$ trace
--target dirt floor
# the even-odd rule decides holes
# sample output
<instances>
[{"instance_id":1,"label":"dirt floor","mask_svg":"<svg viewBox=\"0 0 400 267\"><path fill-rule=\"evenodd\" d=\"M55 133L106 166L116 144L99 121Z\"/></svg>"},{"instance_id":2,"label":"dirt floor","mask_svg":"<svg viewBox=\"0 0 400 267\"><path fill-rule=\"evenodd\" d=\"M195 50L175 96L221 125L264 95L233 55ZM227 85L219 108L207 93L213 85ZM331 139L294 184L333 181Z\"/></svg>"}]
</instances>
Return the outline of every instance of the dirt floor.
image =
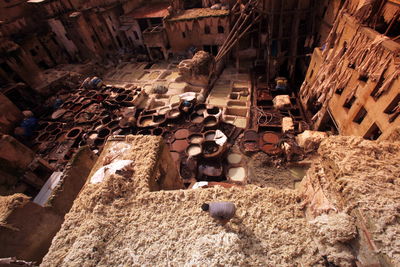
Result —
<instances>
[{"instance_id":1,"label":"dirt floor","mask_svg":"<svg viewBox=\"0 0 400 267\"><path fill-rule=\"evenodd\" d=\"M149 153L149 148L158 146L150 137L143 141L133 140L140 149L136 155L123 155L134 157L133 176L128 178L126 172L109 176L101 183L87 185L76 200L61 229L54 239L52 245L41 266L223 266L334 266L352 266L356 260L364 264L369 263L352 244L360 238L359 218L354 213L356 208L377 223L371 235L380 252L395 266L399 264L400 247L396 238L400 233L398 212L400 205L399 175L400 143L378 143L351 137L331 137L322 143L319 152L321 156L310 169L299 190L270 188L261 188L255 185L229 189L217 188L150 192L145 186L151 173L144 170L151 168L155 153ZM233 201L237 207L237 215L226 227L218 226L200 207L203 202L220 201ZM148 153L153 160L145 159Z\"/></svg>"}]
</instances>

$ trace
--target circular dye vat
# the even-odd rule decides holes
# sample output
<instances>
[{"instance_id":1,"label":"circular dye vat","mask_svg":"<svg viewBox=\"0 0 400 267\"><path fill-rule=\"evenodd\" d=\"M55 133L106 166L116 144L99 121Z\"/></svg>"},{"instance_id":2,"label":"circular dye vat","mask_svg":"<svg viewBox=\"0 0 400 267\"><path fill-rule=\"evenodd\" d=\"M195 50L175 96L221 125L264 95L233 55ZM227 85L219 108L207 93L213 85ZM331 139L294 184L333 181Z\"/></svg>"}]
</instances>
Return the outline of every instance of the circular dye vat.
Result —
<instances>
[{"instance_id":1,"label":"circular dye vat","mask_svg":"<svg viewBox=\"0 0 400 267\"><path fill-rule=\"evenodd\" d=\"M82 104L76 104L74 105L73 105L71 109L73 112L77 112L82 108Z\"/></svg>"},{"instance_id":2,"label":"circular dye vat","mask_svg":"<svg viewBox=\"0 0 400 267\"><path fill-rule=\"evenodd\" d=\"M189 145L186 151L187 155L191 157L197 156L201 154L202 152L201 146L197 144L193 144Z\"/></svg>"},{"instance_id":3,"label":"circular dye vat","mask_svg":"<svg viewBox=\"0 0 400 267\"><path fill-rule=\"evenodd\" d=\"M48 125L45 130L49 132L51 132L55 130L57 127L58 129L59 124L58 123L55 123Z\"/></svg>"},{"instance_id":4,"label":"circular dye vat","mask_svg":"<svg viewBox=\"0 0 400 267\"><path fill-rule=\"evenodd\" d=\"M276 155L280 153L282 151L274 144L264 144L261 148L261 150L270 155Z\"/></svg>"},{"instance_id":5,"label":"circular dye vat","mask_svg":"<svg viewBox=\"0 0 400 267\"><path fill-rule=\"evenodd\" d=\"M58 128L51 132L52 135L57 135L62 131L60 130L62 129Z\"/></svg>"},{"instance_id":6,"label":"circular dye vat","mask_svg":"<svg viewBox=\"0 0 400 267\"><path fill-rule=\"evenodd\" d=\"M188 137L190 143L193 144L200 144L204 140L202 135L200 134L192 134L194 135L190 135L189 138Z\"/></svg>"},{"instance_id":7,"label":"circular dye vat","mask_svg":"<svg viewBox=\"0 0 400 267\"><path fill-rule=\"evenodd\" d=\"M104 128L100 130L98 134L98 138L102 138L103 139L109 135L111 131L109 130L111 129L105 128Z\"/></svg>"},{"instance_id":8,"label":"circular dye vat","mask_svg":"<svg viewBox=\"0 0 400 267\"><path fill-rule=\"evenodd\" d=\"M256 131L252 130L248 130L244 132L244 139L247 140L258 140L258 133Z\"/></svg>"},{"instance_id":9,"label":"circular dye vat","mask_svg":"<svg viewBox=\"0 0 400 267\"><path fill-rule=\"evenodd\" d=\"M41 142L47 140L49 137L50 135L51 134L46 132L42 134L36 139Z\"/></svg>"},{"instance_id":10,"label":"circular dye vat","mask_svg":"<svg viewBox=\"0 0 400 267\"><path fill-rule=\"evenodd\" d=\"M180 116L180 112L179 109L173 109L169 111L168 116L168 117L172 119L176 118Z\"/></svg>"},{"instance_id":11,"label":"circular dye vat","mask_svg":"<svg viewBox=\"0 0 400 267\"><path fill-rule=\"evenodd\" d=\"M207 111L208 114L216 115L217 114L221 111L220 110L218 107L211 107L213 108L208 108Z\"/></svg>"},{"instance_id":12,"label":"circular dye vat","mask_svg":"<svg viewBox=\"0 0 400 267\"><path fill-rule=\"evenodd\" d=\"M227 159L229 164L237 164L241 162L243 157L242 156L242 155L236 153L232 153L228 155Z\"/></svg>"},{"instance_id":13,"label":"circular dye vat","mask_svg":"<svg viewBox=\"0 0 400 267\"><path fill-rule=\"evenodd\" d=\"M264 142L272 144L277 144L279 141L279 136L277 134L273 133L267 133L263 134L262 138Z\"/></svg>"},{"instance_id":14,"label":"circular dye vat","mask_svg":"<svg viewBox=\"0 0 400 267\"><path fill-rule=\"evenodd\" d=\"M141 130L137 133L140 135L151 135L151 131L148 129L143 129L145 130Z\"/></svg>"},{"instance_id":15,"label":"circular dye vat","mask_svg":"<svg viewBox=\"0 0 400 267\"><path fill-rule=\"evenodd\" d=\"M204 125L207 127L212 127L216 125L217 123L217 118L213 116L209 116L205 118L204 121Z\"/></svg>"},{"instance_id":16,"label":"circular dye vat","mask_svg":"<svg viewBox=\"0 0 400 267\"><path fill-rule=\"evenodd\" d=\"M219 145L217 144L213 141L205 141L203 145L203 150L205 155L210 155L217 152L219 149Z\"/></svg>"},{"instance_id":17,"label":"circular dye vat","mask_svg":"<svg viewBox=\"0 0 400 267\"><path fill-rule=\"evenodd\" d=\"M171 145L171 150L179 152L181 152L185 151L188 146L188 142L185 140L175 140Z\"/></svg>"},{"instance_id":18,"label":"circular dye vat","mask_svg":"<svg viewBox=\"0 0 400 267\"><path fill-rule=\"evenodd\" d=\"M117 102L121 102L125 100L127 97L126 95L120 95L115 98L115 99Z\"/></svg>"},{"instance_id":19,"label":"circular dye vat","mask_svg":"<svg viewBox=\"0 0 400 267\"><path fill-rule=\"evenodd\" d=\"M153 120L152 116L148 116L150 117L142 117L140 120L140 125L143 127L147 127L153 124Z\"/></svg>"},{"instance_id":20,"label":"circular dye vat","mask_svg":"<svg viewBox=\"0 0 400 267\"><path fill-rule=\"evenodd\" d=\"M68 138L72 139L77 137L80 133L82 131L78 128L73 128L75 129L70 130L67 135L67 139Z\"/></svg>"},{"instance_id":21,"label":"circular dye vat","mask_svg":"<svg viewBox=\"0 0 400 267\"><path fill-rule=\"evenodd\" d=\"M160 123L161 123L165 121L165 115L156 115L158 116L154 116L153 120L154 122L159 124Z\"/></svg>"},{"instance_id":22,"label":"circular dye vat","mask_svg":"<svg viewBox=\"0 0 400 267\"><path fill-rule=\"evenodd\" d=\"M244 182L246 177L246 173L244 168L242 167L238 167L236 168L230 168L228 172L228 176L232 181L239 182Z\"/></svg>"},{"instance_id":23,"label":"circular dye vat","mask_svg":"<svg viewBox=\"0 0 400 267\"><path fill-rule=\"evenodd\" d=\"M110 122L111 121L111 117L109 116L104 117L101 121L103 123L101 124L106 124Z\"/></svg>"},{"instance_id":24,"label":"circular dye vat","mask_svg":"<svg viewBox=\"0 0 400 267\"><path fill-rule=\"evenodd\" d=\"M153 129L153 135L157 136L161 136L163 133L163 129L161 128L157 128Z\"/></svg>"},{"instance_id":25,"label":"circular dye vat","mask_svg":"<svg viewBox=\"0 0 400 267\"><path fill-rule=\"evenodd\" d=\"M205 140L210 141L214 140L216 133L215 131L209 131L204 134L205 136Z\"/></svg>"},{"instance_id":26,"label":"circular dye vat","mask_svg":"<svg viewBox=\"0 0 400 267\"><path fill-rule=\"evenodd\" d=\"M119 121L112 121L110 122L109 122L107 126L109 127L107 128L114 129L115 129L119 127Z\"/></svg>"},{"instance_id":27,"label":"circular dye vat","mask_svg":"<svg viewBox=\"0 0 400 267\"><path fill-rule=\"evenodd\" d=\"M38 131L40 131L46 128L49 124L50 123L44 122L40 122L37 128Z\"/></svg>"},{"instance_id":28,"label":"circular dye vat","mask_svg":"<svg viewBox=\"0 0 400 267\"><path fill-rule=\"evenodd\" d=\"M164 139L167 143L171 143L174 139L174 137L173 133L172 133L168 131L167 131L162 134L162 135Z\"/></svg>"},{"instance_id":29,"label":"circular dye vat","mask_svg":"<svg viewBox=\"0 0 400 267\"><path fill-rule=\"evenodd\" d=\"M103 145L105 141L105 140L101 138L97 138L96 140L95 138L94 145L94 146L98 147Z\"/></svg>"},{"instance_id":30,"label":"circular dye vat","mask_svg":"<svg viewBox=\"0 0 400 267\"><path fill-rule=\"evenodd\" d=\"M204 117L201 115L199 115L195 113L196 114L192 114L191 117L191 121L194 123L202 123L204 121Z\"/></svg>"},{"instance_id":31,"label":"circular dye vat","mask_svg":"<svg viewBox=\"0 0 400 267\"><path fill-rule=\"evenodd\" d=\"M199 104L195 106L195 113L197 113L199 115L203 115L206 110L206 106L203 104Z\"/></svg>"}]
</instances>

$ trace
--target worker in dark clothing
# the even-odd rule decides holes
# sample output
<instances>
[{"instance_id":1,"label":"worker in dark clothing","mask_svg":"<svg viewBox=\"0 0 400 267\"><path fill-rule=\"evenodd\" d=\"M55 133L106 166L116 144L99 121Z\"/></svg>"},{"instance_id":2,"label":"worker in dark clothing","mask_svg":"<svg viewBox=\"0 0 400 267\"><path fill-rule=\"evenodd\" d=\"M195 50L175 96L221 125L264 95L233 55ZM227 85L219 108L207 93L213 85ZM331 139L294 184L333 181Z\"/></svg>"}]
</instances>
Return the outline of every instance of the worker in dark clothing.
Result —
<instances>
[{"instance_id":1,"label":"worker in dark clothing","mask_svg":"<svg viewBox=\"0 0 400 267\"><path fill-rule=\"evenodd\" d=\"M230 202L213 202L209 203L204 203L201 207L203 211L208 211L211 217L217 220L221 225L225 225L227 223L234 217L236 210L234 203Z\"/></svg>"}]
</instances>

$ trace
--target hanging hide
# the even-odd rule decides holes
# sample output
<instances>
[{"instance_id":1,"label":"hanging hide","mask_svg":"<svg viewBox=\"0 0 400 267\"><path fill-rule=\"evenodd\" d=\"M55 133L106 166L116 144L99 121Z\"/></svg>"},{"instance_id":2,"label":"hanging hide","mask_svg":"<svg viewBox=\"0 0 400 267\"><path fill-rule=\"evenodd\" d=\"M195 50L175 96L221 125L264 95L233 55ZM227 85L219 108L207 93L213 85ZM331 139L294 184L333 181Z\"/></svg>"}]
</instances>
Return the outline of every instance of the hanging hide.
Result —
<instances>
[{"instance_id":1,"label":"hanging hide","mask_svg":"<svg viewBox=\"0 0 400 267\"><path fill-rule=\"evenodd\" d=\"M384 18L385 22L389 24L396 14L396 13L400 12L400 6L397 5L393 3L389 2L388 2L384 5L383 9L382 14ZM400 20L400 18L397 19Z\"/></svg>"}]
</instances>

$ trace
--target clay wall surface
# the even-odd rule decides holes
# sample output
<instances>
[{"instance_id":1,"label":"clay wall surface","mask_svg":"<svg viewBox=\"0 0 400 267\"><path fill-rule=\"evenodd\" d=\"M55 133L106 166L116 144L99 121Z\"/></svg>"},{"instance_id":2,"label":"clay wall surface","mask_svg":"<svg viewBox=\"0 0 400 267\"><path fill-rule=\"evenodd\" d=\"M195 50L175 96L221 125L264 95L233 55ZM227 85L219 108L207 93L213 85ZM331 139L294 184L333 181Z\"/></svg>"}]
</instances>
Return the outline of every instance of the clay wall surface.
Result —
<instances>
[{"instance_id":1,"label":"clay wall surface","mask_svg":"<svg viewBox=\"0 0 400 267\"><path fill-rule=\"evenodd\" d=\"M65 5L66 4L62 1L49 1L41 3L40 8L43 13L43 11L45 12L45 16L51 18L68 11L71 8L69 4Z\"/></svg>"},{"instance_id":2,"label":"clay wall surface","mask_svg":"<svg viewBox=\"0 0 400 267\"><path fill-rule=\"evenodd\" d=\"M74 13L70 15L70 19L71 27L68 28L68 35L78 47L78 49L82 55L85 55L85 57L91 57L95 56L97 51L98 47L92 38L91 39L92 34L92 30L86 22L84 17L82 13L78 12L74 12Z\"/></svg>"},{"instance_id":3,"label":"clay wall surface","mask_svg":"<svg viewBox=\"0 0 400 267\"><path fill-rule=\"evenodd\" d=\"M100 45L103 50L112 50L112 48L116 45L108 28L105 22L106 12L89 12L85 14L93 33L93 36L95 39Z\"/></svg>"},{"instance_id":4,"label":"clay wall surface","mask_svg":"<svg viewBox=\"0 0 400 267\"><path fill-rule=\"evenodd\" d=\"M317 19L317 12L321 1L312 1L306 0L302 1L284 0L286 1L275 0L271 1L261 1L259 5L268 16L266 19L261 21L261 33L264 34L265 44L259 45L256 41L253 46L262 52L266 61L267 72L267 78L272 80L278 76L285 76L292 80L296 72L302 68L305 64L303 55L310 53L316 42L315 34L318 26ZM246 42L242 47L246 49ZM253 38L253 42L258 40Z\"/></svg>"},{"instance_id":5,"label":"clay wall surface","mask_svg":"<svg viewBox=\"0 0 400 267\"><path fill-rule=\"evenodd\" d=\"M56 36L49 30L47 33L39 37L39 40L42 45L44 50L43 53L46 53L47 57L56 65L61 64L65 64L69 62L70 62L70 58L64 47L62 43L59 43Z\"/></svg>"},{"instance_id":6,"label":"clay wall surface","mask_svg":"<svg viewBox=\"0 0 400 267\"><path fill-rule=\"evenodd\" d=\"M127 1L122 4L122 9L123 7L124 14L128 14L129 13L135 9L143 5L144 2L149 3L147 2L152 2L150 1L138 0L136 1Z\"/></svg>"},{"instance_id":7,"label":"clay wall surface","mask_svg":"<svg viewBox=\"0 0 400 267\"><path fill-rule=\"evenodd\" d=\"M69 211L72 206L73 202L85 183L88 175L97 158L88 147L82 147L70 161L65 168L58 184L51 194L49 199L43 207L29 200L27 196L20 194L11 195L7 197L0 197L0 257L16 257L24 260L40 262L50 246L52 239L60 227L64 219L64 215ZM20 155L25 151L20 151ZM2 142L0 146L4 147ZM2 171L0 168L0 175ZM25 163L21 162L20 165Z\"/></svg>"},{"instance_id":8,"label":"clay wall surface","mask_svg":"<svg viewBox=\"0 0 400 267\"><path fill-rule=\"evenodd\" d=\"M86 181L91 170L97 158L91 150L87 147L83 147L78 151L64 169L59 183L48 201L45 206L50 208L58 214L63 215L67 213L71 209L73 202L81 190Z\"/></svg>"},{"instance_id":9,"label":"clay wall surface","mask_svg":"<svg viewBox=\"0 0 400 267\"><path fill-rule=\"evenodd\" d=\"M315 48L310 62L309 67L306 74L305 81L307 81L307 83L313 83L317 78L317 74L321 65L323 61L322 56L322 52L320 48Z\"/></svg>"}]
</instances>

